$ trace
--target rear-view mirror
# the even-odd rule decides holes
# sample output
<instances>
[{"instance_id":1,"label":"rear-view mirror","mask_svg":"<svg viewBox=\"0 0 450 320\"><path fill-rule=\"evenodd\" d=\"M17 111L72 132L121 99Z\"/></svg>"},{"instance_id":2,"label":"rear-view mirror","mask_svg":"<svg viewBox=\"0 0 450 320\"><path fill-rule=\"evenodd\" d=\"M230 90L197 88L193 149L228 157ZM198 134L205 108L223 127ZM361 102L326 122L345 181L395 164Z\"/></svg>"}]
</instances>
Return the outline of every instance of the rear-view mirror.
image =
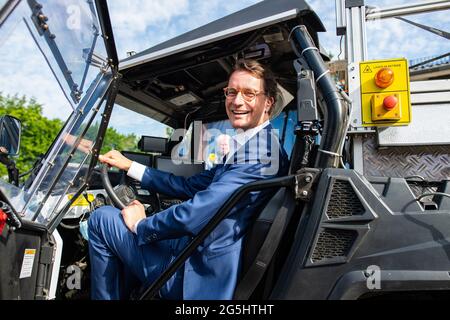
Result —
<instances>
[{"instance_id":1,"label":"rear-view mirror","mask_svg":"<svg viewBox=\"0 0 450 320\"><path fill-rule=\"evenodd\" d=\"M11 156L16 156L19 154L21 133L21 121L14 117L8 115L0 117L0 154L5 154Z\"/></svg>"}]
</instances>

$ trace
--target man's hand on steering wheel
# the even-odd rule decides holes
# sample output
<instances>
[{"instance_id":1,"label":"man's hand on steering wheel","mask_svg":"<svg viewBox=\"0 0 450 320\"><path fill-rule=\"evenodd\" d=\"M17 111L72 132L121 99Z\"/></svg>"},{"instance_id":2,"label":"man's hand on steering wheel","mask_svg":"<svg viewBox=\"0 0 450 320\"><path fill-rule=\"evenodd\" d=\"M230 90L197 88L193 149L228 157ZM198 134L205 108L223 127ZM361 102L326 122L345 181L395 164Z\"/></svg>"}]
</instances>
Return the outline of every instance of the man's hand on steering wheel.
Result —
<instances>
[{"instance_id":1,"label":"man's hand on steering wheel","mask_svg":"<svg viewBox=\"0 0 450 320\"><path fill-rule=\"evenodd\" d=\"M110 199L116 207L122 210L132 206L134 202L128 203L128 202L134 199L142 202L150 204L152 210L150 212L156 213L156 212L160 211L161 207L157 193L152 193L148 196L139 196L137 191L134 187L127 185L123 185L118 194L117 189L113 188L109 179L108 174L107 167L104 166L101 173L102 181L106 191ZM128 171L132 165L132 161L124 156L119 151L113 150L105 154L99 156L99 161L102 163L112 167L115 167L121 170ZM142 206L139 201L133 205L138 203Z\"/></svg>"},{"instance_id":2,"label":"man's hand on steering wheel","mask_svg":"<svg viewBox=\"0 0 450 320\"><path fill-rule=\"evenodd\" d=\"M129 170L132 164L132 161L127 158L120 153L121 152L114 150L110 151L104 155L100 155L99 157L99 161L113 167L115 167L122 170L127 171Z\"/></svg>"}]
</instances>

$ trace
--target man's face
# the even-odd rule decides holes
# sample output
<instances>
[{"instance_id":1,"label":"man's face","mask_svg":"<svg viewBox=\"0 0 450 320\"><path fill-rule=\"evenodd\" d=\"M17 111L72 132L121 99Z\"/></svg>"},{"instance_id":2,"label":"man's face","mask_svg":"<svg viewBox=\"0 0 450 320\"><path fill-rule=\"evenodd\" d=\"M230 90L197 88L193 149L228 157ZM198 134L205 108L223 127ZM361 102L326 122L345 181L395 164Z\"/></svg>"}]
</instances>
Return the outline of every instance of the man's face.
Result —
<instances>
[{"instance_id":1,"label":"man's face","mask_svg":"<svg viewBox=\"0 0 450 320\"><path fill-rule=\"evenodd\" d=\"M226 97L226 111L232 126L236 129L240 129L245 130L256 127L266 122L269 118L268 112L273 104L273 99L264 95L264 87L263 80L255 77L250 73L246 71L236 71L231 76L228 84L228 88L233 88L239 91L244 89L259 93L253 101L246 101L240 92L234 97Z\"/></svg>"}]
</instances>

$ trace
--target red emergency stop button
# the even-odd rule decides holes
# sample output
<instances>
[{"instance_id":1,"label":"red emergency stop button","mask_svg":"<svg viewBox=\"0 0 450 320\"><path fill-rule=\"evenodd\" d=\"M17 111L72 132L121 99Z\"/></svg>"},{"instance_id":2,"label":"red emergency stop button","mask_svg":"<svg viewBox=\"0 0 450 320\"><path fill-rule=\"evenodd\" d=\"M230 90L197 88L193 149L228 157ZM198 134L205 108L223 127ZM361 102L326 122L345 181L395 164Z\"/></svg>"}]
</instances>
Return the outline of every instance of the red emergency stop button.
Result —
<instances>
[{"instance_id":1,"label":"red emergency stop button","mask_svg":"<svg viewBox=\"0 0 450 320\"><path fill-rule=\"evenodd\" d=\"M386 88L390 86L391 86L394 81L395 75L394 77L394 72L391 68L385 67L380 69L377 73L375 77L375 84L380 88Z\"/></svg>"},{"instance_id":2,"label":"red emergency stop button","mask_svg":"<svg viewBox=\"0 0 450 320\"><path fill-rule=\"evenodd\" d=\"M383 107L387 110L389 111L394 109L398 104L398 98L394 95L390 95L385 98L383 102Z\"/></svg>"}]
</instances>

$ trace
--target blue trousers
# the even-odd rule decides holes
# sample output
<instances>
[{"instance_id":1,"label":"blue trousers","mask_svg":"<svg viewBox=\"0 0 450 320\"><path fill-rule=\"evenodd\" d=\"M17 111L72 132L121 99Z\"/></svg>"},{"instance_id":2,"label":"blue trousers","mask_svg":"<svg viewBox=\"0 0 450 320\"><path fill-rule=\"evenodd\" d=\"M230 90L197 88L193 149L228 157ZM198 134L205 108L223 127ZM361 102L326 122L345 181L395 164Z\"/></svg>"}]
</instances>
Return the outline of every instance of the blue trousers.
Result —
<instances>
[{"instance_id":1,"label":"blue trousers","mask_svg":"<svg viewBox=\"0 0 450 320\"><path fill-rule=\"evenodd\" d=\"M88 220L89 246L91 273L91 298L97 300L112 300L129 299L131 291L143 285L149 285L160 275L172 260L171 251L173 240L166 240L146 245L139 246L137 242L137 236L128 229L119 210L113 207L105 206L94 211ZM160 291L160 297L167 299L183 299L183 270L179 270L166 284Z\"/></svg>"}]
</instances>

